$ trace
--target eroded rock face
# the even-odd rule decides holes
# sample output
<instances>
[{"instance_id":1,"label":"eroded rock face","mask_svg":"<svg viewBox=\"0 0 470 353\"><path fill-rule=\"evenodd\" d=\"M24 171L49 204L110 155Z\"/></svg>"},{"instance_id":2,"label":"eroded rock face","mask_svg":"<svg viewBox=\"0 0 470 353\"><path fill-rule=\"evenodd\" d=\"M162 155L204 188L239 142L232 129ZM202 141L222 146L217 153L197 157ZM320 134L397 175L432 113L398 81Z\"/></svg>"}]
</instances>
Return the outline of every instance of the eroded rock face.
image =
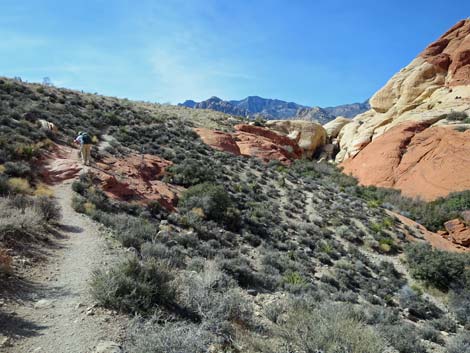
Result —
<instances>
[{"instance_id":1,"label":"eroded rock face","mask_svg":"<svg viewBox=\"0 0 470 353\"><path fill-rule=\"evenodd\" d=\"M451 123L444 118L445 114L455 111L465 111L470 112L470 20L465 20L460 22L434 43L427 48L406 67L396 74L370 99L371 109L353 119L353 122L344 126L339 133L340 145L340 151L336 157L336 161L341 162L358 154L363 148L390 129L404 122L412 121L429 123L430 126L440 120L440 125L447 125Z\"/></svg>"},{"instance_id":2,"label":"eroded rock face","mask_svg":"<svg viewBox=\"0 0 470 353\"><path fill-rule=\"evenodd\" d=\"M358 178L361 184L396 188L402 190L403 194L412 197L420 197L428 200L432 200L442 196L446 196L451 192L462 191L470 188L470 174L468 170L470 163L470 131L460 132L448 127L430 127L429 122L406 122L391 129L368 145L356 156L347 160L341 164L346 174L351 174Z\"/></svg>"},{"instance_id":3,"label":"eroded rock face","mask_svg":"<svg viewBox=\"0 0 470 353\"><path fill-rule=\"evenodd\" d=\"M326 142L327 134L324 128L319 124L311 121L295 120L273 120L267 122L266 125L269 129L273 130L288 137L292 140L297 142L298 146L302 149L302 154L304 158L311 158L319 148L323 146Z\"/></svg>"},{"instance_id":4,"label":"eroded rock face","mask_svg":"<svg viewBox=\"0 0 470 353\"><path fill-rule=\"evenodd\" d=\"M239 148L242 155L258 157L264 161L278 160L285 164L289 164L292 160L301 158L302 152L295 140L289 138L269 129L262 127L244 124L241 124L234 127L237 131L234 135L235 140Z\"/></svg>"},{"instance_id":5,"label":"eroded rock face","mask_svg":"<svg viewBox=\"0 0 470 353\"><path fill-rule=\"evenodd\" d=\"M455 219L449 221L444 224L447 232L447 236L453 243L468 247L470 246L470 229L459 219Z\"/></svg>"},{"instance_id":6,"label":"eroded rock face","mask_svg":"<svg viewBox=\"0 0 470 353\"><path fill-rule=\"evenodd\" d=\"M241 155L240 150L235 140L231 134L222 132L220 131L212 130L204 128L197 128L193 130L195 130L204 143L211 146L215 149L222 151L228 152L237 155Z\"/></svg>"},{"instance_id":7,"label":"eroded rock face","mask_svg":"<svg viewBox=\"0 0 470 353\"><path fill-rule=\"evenodd\" d=\"M332 139L337 137L344 126L352 122L352 120L344 117L339 116L333 120L324 125L323 126L326 132L328 139Z\"/></svg>"},{"instance_id":8,"label":"eroded rock face","mask_svg":"<svg viewBox=\"0 0 470 353\"><path fill-rule=\"evenodd\" d=\"M273 160L278 160L285 164L290 164L292 160L301 158L302 152L295 140L264 127L256 126L245 124L240 124L235 126L236 132L232 134L206 129L199 128L195 130L203 141L205 143L216 149L237 155L252 156L259 158L266 162Z\"/></svg>"},{"instance_id":9,"label":"eroded rock face","mask_svg":"<svg viewBox=\"0 0 470 353\"><path fill-rule=\"evenodd\" d=\"M53 145L51 149L41 157L41 162L38 168L42 178L47 183L53 184L76 178L82 173L89 173L93 175L95 184L109 197L117 200L134 201L140 203L147 203L151 201L157 201L168 210L174 210L179 195L184 188L166 183L161 180L165 174L166 170L172 163L156 156L146 154L142 155L132 154L122 158L106 157L88 167L84 167L79 160L78 151L65 146Z\"/></svg>"},{"instance_id":10,"label":"eroded rock face","mask_svg":"<svg viewBox=\"0 0 470 353\"><path fill-rule=\"evenodd\" d=\"M428 46L421 54L425 60L443 71L448 71L448 76L446 82L447 86L470 85L470 20L463 20L459 22L435 42Z\"/></svg>"},{"instance_id":11,"label":"eroded rock face","mask_svg":"<svg viewBox=\"0 0 470 353\"><path fill-rule=\"evenodd\" d=\"M183 188L166 183L161 180L165 173L165 169L173 163L153 155L143 154L145 155L130 155L123 158L107 157L95 165L97 167L92 171L100 188L111 198L119 200L133 201L146 203L152 201L157 201L164 207L169 210L173 210L177 202L179 194Z\"/></svg>"}]
</instances>

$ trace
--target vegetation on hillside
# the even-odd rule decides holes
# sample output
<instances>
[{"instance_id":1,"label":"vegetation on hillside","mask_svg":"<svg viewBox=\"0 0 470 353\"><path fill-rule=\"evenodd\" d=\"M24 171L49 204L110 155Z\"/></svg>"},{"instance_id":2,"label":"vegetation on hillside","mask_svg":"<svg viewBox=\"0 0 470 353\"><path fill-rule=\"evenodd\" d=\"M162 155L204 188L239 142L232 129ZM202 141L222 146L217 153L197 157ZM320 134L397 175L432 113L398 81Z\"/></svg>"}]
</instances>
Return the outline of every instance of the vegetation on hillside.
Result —
<instances>
[{"instance_id":1,"label":"vegetation on hillside","mask_svg":"<svg viewBox=\"0 0 470 353\"><path fill-rule=\"evenodd\" d=\"M185 187L176 212L170 213L154 203L146 205L110 200L94 183L92 175L84 174L72 186L76 193L73 206L109 228L117 241L129 250L129 255L109 267L94 272L90 290L98 304L135 316L126 349L133 353L166 352L276 352L373 353L391 349L395 352L454 352L467 344L469 301L454 299L469 297L467 256L435 252L426 247L408 247L402 228L382 209L390 203L431 227L447 212L456 214L466 207L469 197L465 192L430 204L406 199L389 190L362 187L331 165L309 161L298 161L288 168L276 162L265 164L256 159L236 156L213 150L197 138L191 127L207 124L228 130L235 121L225 115L172 107L147 104L4 80L0 84L2 129L8 134L1 147L0 162L3 166L0 188L6 194L33 194L40 184L33 167L37 153L24 153L21 145L47 149L49 136L32 128L35 124L28 111L58 124L62 140L79 129L86 129L99 138L104 134L113 135L114 142L102 152L95 152L95 159L107 154L119 156L132 152L154 154L174 162L164 180ZM444 308L425 292L433 286L448 294L449 306ZM413 282L397 270L404 249Z\"/></svg>"}]
</instances>

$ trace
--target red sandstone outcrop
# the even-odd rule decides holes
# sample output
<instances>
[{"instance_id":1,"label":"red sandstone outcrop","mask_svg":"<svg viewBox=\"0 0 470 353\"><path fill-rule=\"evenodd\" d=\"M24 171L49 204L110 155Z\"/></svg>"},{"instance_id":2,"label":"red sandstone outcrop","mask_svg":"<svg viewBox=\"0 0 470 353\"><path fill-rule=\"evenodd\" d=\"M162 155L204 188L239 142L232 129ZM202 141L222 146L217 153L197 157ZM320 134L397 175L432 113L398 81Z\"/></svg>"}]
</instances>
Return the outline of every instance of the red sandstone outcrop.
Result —
<instances>
[{"instance_id":1,"label":"red sandstone outcrop","mask_svg":"<svg viewBox=\"0 0 470 353\"><path fill-rule=\"evenodd\" d=\"M202 128L196 128L194 129L204 143L214 148L214 149L231 153L235 155L241 155L240 150L235 140L231 134L219 131Z\"/></svg>"},{"instance_id":2,"label":"red sandstone outcrop","mask_svg":"<svg viewBox=\"0 0 470 353\"><path fill-rule=\"evenodd\" d=\"M464 223L459 219L455 219L449 221L444 224L447 233L443 235L454 243L458 244L463 246L470 247L470 228Z\"/></svg>"},{"instance_id":3,"label":"red sandstone outcrop","mask_svg":"<svg viewBox=\"0 0 470 353\"><path fill-rule=\"evenodd\" d=\"M278 160L285 164L289 164L292 160L301 158L302 151L295 140L264 127L255 126L246 124L240 124L235 126L236 132L232 134L201 128L195 129L202 141L216 149L231 153L236 155L253 156L267 162L271 160Z\"/></svg>"},{"instance_id":4,"label":"red sandstone outcrop","mask_svg":"<svg viewBox=\"0 0 470 353\"><path fill-rule=\"evenodd\" d=\"M118 200L133 201L141 203L147 203L151 201L157 201L168 210L173 210L178 200L178 196L183 189L177 186L166 183L161 180L165 174L165 170L173 163L156 156L146 154L142 155L133 154L120 158L106 157L89 167L85 167L79 162L78 151L64 146L54 145L41 159L40 172L44 181L52 184L75 178L85 170L93 175L95 184L109 197Z\"/></svg>"},{"instance_id":5,"label":"red sandstone outcrop","mask_svg":"<svg viewBox=\"0 0 470 353\"><path fill-rule=\"evenodd\" d=\"M394 212L387 210L385 211L393 217L397 218L402 224L406 226L401 229L405 233L407 240L414 242L421 241L425 241L432 245L436 249L453 252L470 252L470 248L461 245L452 241L448 236L446 232L439 232L435 233L430 231L420 224L404 216Z\"/></svg>"},{"instance_id":6,"label":"red sandstone outcrop","mask_svg":"<svg viewBox=\"0 0 470 353\"><path fill-rule=\"evenodd\" d=\"M403 194L413 197L420 197L427 200L432 200L438 197L447 195L452 192L470 189L470 131L460 132L448 127L429 127L429 123L421 122L407 122L393 128L369 144L356 156L345 161L342 165L346 174L351 174L358 178L361 184L396 188L402 190Z\"/></svg>"},{"instance_id":7,"label":"red sandstone outcrop","mask_svg":"<svg viewBox=\"0 0 470 353\"><path fill-rule=\"evenodd\" d=\"M96 164L96 168L92 171L96 178L96 182L109 198L120 200L143 202L156 201L169 210L173 210L177 202L178 195L182 190L182 188L166 183L161 180L165 173L165 169L173 163L156 156L147 154L141 155L132 154L122 158L106 157Z\"/></svg>"},{"instance_id":8,"label":"red sandstone outcrop","mask_svg":"<svg viewBox=\"0 0 470 353\"><path fill-rule=\"evenodd\" d=\"M236 141L242 155L258 157L264 161L277 160L289 164L292 160L301 158L302 152L297 143L286 136L282 135L267 128L244 124L234 126L237 131L234 135Z\"/></svg>"},{"instance_id":9,"label":"red sandstone outcrop","mask_svg":"<svg viewBox=\"0 0 470 353\"><path fill-rule=\"evenodd\" d=\"M470 20L462 20L453 27L436 41L430 45L421 53L421 57L441 70L449 73L445 83L449 86L466 85L470 84Z\"/></svg>"}]
</instances>

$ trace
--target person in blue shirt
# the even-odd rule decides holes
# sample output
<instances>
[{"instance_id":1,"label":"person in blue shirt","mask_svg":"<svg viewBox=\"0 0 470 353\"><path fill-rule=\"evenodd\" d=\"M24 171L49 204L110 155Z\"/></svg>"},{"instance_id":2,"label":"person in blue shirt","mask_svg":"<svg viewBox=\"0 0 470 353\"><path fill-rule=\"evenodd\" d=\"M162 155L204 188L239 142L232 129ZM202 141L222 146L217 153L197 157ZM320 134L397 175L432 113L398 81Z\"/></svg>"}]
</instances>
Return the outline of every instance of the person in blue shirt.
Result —
<instances>
[{"instance_id":1,"label":"person in blue shirt","mask_svg":"<svg viewBox=\"0 0 470 353\"><path fill-rule=\"evenodd\" d=\"M83 164L86 165L84 166L89 165L91 152L92 140L90 136L85 132L80 131L78 135L74 141L74 143L76 143L80 144L80 152Z\"/></svg>"}]
</instances>

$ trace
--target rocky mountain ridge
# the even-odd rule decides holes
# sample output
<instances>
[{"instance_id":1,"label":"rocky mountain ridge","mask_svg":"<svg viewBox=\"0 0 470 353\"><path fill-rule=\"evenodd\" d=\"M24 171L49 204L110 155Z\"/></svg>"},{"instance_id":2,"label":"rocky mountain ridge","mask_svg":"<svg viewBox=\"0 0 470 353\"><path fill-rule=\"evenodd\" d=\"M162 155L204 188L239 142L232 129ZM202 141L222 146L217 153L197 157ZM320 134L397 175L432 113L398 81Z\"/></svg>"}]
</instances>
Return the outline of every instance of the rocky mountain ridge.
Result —
<instances>
[{"instance_id":1,"label":"rocky mountain ridge","mask_svg":"<svg viewBox=\"0 0 470 353\"><path fill-rule=\"evenodd\" d=\"M327 108L305 106L292 102L288 102L276 99L268 99L256 96L250 96L242 100L235 100L225 101L217 97L213 97L201 102L196 102L192 100L188 100L178 105L196 109L209 109L219 111L233 115L253 118L260 117L267 120L282 119L296 119L317 121L323 124L333 119L339 115L350 118L369 109L368 101L361 103L346 104L334 107L325 107Z\"/></svg>"}]
</instances>

